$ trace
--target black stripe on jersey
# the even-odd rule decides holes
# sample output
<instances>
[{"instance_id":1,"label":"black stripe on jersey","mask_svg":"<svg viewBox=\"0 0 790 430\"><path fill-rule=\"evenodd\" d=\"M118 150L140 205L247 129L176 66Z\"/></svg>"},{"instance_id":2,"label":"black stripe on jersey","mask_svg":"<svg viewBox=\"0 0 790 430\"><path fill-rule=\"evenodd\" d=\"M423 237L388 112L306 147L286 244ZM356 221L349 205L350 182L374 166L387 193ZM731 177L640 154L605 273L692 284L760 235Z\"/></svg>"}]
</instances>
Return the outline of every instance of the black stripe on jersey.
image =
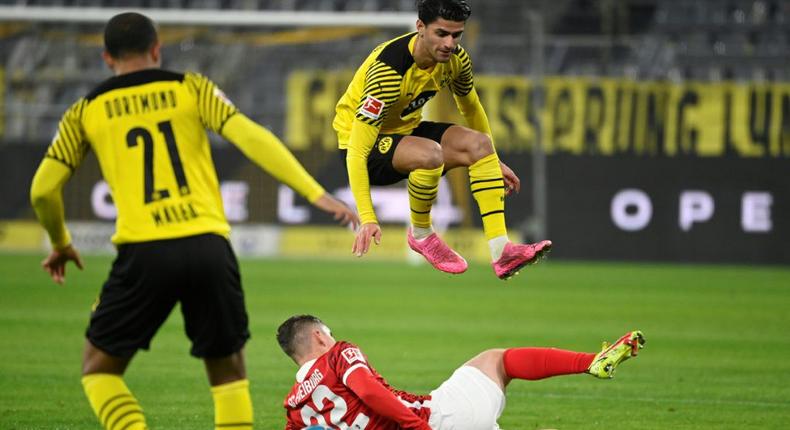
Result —
<instances>
[{"instance_id":1,"label":"black stripe on jersey","mask_svg":"<svg viewBox=\"0 0 790 430\"><path fill-rule=\"evenodd\" d=\"M117 89L131 87L159 81L183 81L185 74L168 71L161 69L146 69L139 71L120 75L107 79L91 91L85 98L87 101L91 101L102 94Z\"/></svg>"},{"instance_id":2,"label":"black stripe on jersey","mask_svg":"<svg viewBox=\"0 0 790 430\"><path fill-rule=\"evenodd\" d=\"M55 149L51 147L47 152L45 155L45 157L56 161L64 165L69 168L72 172L75 170L75 167L67 163L62 157L55 153Z\"/></svg>"},{"instance_id":3,"label":"black stripe on jersey","mask_svg":"<svg viewBox=\"0 0 790 430\"><path fill-rule=\"evenodd\" d=\"M452 92L457 95L464 96L471 92L473 88L473 77L471 60L467 52L458 44L454 53L457 57L460 63L461 68L458 73L458 74L452 82L451 85Z\"/></svg>"},{"instance_id":4,"label":"black stripe on jersey","mask_svg":"<svg viewBox=\"0 0 790 430\"><path fill-rule=\"evenodd\" d=\"M389 66L383 63L374 63L375 68L371 68L367 74L366 72L366 81L368 82L386 78L395 79L401 79L402 77L393 69Z\"/></svg>"},{"instance_id":5,"label":"black stripe on jersey","mask_svg":"<svg viewBox=\"0 0 790 430\"><path fill-rule=\"evenodd\" d=\"M472 83L463 85L457 83L453 83L452 88L453 93L460 96L464 96L470 93L473 87Z\"/></svg>"},{"instance_id":6,"label":"black stripe on jersey","mask_svg":"<svg viewBox=\"0 0 790 430\"><path fill-rule=\"evenodd\" d=\"M237 110L233 112L222 121L217 130L217 134L222 134L222 131L227 122L240 111Z\"/></svg>"},{"instance_id":7,"label":"black stripe on jersey","mask_svg":"<svg viewBox=\"0 0 790 430\"><path fill-rule=\"evenodd\" d=\"M413 32L396 39L383 48L381 52L376 59L381 62L393 68L396 72L402 76L405 75L406 71L414 64L414 59L409 49L410 39L418 33Z\"/></svg>"},{"instance_id":8,"label":"black stripe on jersey","mask_svg":"<svg viewBox=\"0 0 790 430\"><path fill-rule=\"evenodd\" d=\"M210 124L212 117L209 112L210 104L209 106L210 101L208 99L207 94L210 88L210 83L208 79L202 79L199 91L199 99L200 111L206 113L204 120L206 122L205 126L208 128L211 128L211 124Z\"/></svg>"}]
</instances>

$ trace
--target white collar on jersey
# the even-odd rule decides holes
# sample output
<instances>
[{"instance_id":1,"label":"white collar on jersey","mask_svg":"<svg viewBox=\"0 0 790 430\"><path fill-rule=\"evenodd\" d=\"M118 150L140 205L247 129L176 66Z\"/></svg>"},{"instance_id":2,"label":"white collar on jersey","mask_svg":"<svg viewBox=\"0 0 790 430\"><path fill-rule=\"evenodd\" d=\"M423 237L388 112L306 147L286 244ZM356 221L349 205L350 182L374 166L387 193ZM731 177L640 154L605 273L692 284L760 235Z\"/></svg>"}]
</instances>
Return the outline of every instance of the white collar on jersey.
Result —
<instances>
[{"instance_id":1,"label":"white collar on jersey","mask_svg":"<svg viewBox=\"0 0 790 430\"><path fill-rule=\"evenodd\" d=\"M303 364L300 368L296 374L296 380L301 383L305 378L306 377L308 372L316 361L318 359L313 359Z\"/></svg>"}]
</instances>

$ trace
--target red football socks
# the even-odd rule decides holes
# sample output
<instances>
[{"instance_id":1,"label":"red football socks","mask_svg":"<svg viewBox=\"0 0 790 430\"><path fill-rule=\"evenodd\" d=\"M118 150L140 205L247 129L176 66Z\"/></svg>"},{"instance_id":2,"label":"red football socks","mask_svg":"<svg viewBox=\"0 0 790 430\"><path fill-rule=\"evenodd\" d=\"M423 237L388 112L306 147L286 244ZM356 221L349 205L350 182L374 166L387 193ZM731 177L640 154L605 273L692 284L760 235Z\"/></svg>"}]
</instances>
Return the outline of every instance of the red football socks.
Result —
<instances>
[{"instance_id":1,"label":"red football socks","mask_svg":"<svg viewBox=\"0 0 790 430\"><path fill-rule=\"evenodd\" d=\"M530 380L537 380L560 375L583 373L587 370L596 354L578 352L552 348L531 348L513 348L505 351L503 359L505 370L508 376L512 378Z\"/></svg>"}]
</instances>

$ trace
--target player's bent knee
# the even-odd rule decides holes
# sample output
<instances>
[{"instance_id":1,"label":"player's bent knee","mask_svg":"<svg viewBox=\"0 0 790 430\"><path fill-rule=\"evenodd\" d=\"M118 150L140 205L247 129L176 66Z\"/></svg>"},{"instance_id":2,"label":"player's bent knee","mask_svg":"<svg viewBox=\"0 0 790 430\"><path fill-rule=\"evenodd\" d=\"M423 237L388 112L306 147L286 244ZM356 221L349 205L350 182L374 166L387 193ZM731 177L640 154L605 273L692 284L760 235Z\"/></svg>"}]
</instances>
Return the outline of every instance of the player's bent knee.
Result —
<instances>
[{"instance_id":1,"label":"player's bent knee","mask_svg":"<svg viewBox=\"0 0 790 430\"><path fill-rule=\"evenodd\" d=\"M501 361L505 351L505 349L490 349L484 351L480 353L468 362L469 363L473 362L478 363L487 364L495 364Z\"/></svg>"},{"instance_id":2,"label":"player's bent knee","mask_svg":"<svg viewBox=\"0 0 790 430\"><path fill-rule=\"evenodd\" d=\"M503 357L506 349L490 349L482 352L464 364L466 366L475 367L487 376L503 389L507 384L508 380L504 370Z\"/></svg>"},{"instance_id":3,"label":"player's bent knee","mask_svg":"<svg viewBox=\"0 0 790 430\"><path fill-rule=\"evenodd\" d=\"M428 147L422 159L422 164L421 168L426 169L436 169L440 167L444 164L444 159L442 150L440 145L435 144Z\"/></svg>"},{"instance_id":4,"label":"player's bent knee","mask_svg":"<svg viewBox=\"0 0 790 430\"><path fill-rule=\"evenodd\" d=\"M493 153L494 151L492 142L489 136L483 133L476 132L473 141L471 150L473 162L481 159Z\"/></svg>"}]
</instances>

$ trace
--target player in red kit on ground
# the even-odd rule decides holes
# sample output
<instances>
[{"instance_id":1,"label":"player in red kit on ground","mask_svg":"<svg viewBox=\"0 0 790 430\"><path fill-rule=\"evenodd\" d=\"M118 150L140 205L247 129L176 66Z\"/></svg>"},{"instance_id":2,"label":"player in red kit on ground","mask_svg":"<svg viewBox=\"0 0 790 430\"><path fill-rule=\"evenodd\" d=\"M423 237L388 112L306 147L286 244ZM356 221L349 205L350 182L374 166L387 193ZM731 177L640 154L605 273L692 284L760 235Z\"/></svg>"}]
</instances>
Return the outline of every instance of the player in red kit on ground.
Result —
<instances>
[{"instance_id":1,"label":"player in red kit on ground","mask_svg":"<svg viewBox=\"0 0 790 430\"><path fill-rule=\"evenodd\" d=\"M418 395L395 389L373 368L359 348L348 342L334 340L329 329L319 318L309 315L297 315L288 319L278 328L277 339L283 351L299 365L295 384L283 402L287 413L286 430L299 430L312 425L326 426L333 429L370 430L418 429L425 430L499 430L497 420L505 407L505 389L512 379L536 380L559 375L587 373L599 378L611 378L616 367L623 361L637 354L645 343L641 331L628 332L612 345L605 344L600 353L584 353L551 348L518 348L486 350L470 360L455 371L451 377L428 395Z\"/></svg>"}]
</instances>

